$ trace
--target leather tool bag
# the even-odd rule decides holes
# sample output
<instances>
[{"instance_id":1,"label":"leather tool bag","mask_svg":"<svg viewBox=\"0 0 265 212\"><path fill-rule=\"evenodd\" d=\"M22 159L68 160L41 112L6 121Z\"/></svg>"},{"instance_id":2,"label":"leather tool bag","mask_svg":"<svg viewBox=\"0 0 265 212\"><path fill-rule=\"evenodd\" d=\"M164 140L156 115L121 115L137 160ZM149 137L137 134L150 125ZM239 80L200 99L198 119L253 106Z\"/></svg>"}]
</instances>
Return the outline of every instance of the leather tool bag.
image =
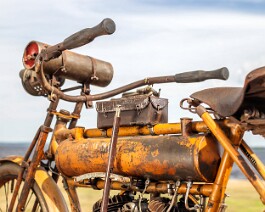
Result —
<instances>
[{"instance_id":1,"label":"leather tool bag","mask_svg":"<svg viewBox=\"0 0 265 212\"><path fill-rule=\"evenodd\" d=\"M115 111L117 106L120 106L121 110L121 119L120 126L135 126L154 125L158 123L168 123L168 100L164 98L160 98L152 95L148 95L144 94L145 95L137 95L119 98L117 99L111 99L110 101L106 101L96 102L96 109L98 113L97 122L97 127L103 129L112 127Z\"/></svg>"}]
</instances>

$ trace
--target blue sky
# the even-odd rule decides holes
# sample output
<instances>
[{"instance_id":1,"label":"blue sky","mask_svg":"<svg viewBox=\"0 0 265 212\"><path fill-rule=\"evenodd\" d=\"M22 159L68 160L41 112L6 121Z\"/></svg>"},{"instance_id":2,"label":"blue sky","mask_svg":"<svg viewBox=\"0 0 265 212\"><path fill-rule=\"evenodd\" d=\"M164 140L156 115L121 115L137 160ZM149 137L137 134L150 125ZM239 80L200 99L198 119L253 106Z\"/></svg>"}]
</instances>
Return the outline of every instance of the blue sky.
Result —
<instances>
[{"instance_id":1,"label":"blue sky","mask_svg":"<svg viewBox=\"0 0 265 212\"><path fill-rule=\"evenodd\" d=\"M178 105L181 99L200 89L216 86L242 86L246 74L250 71L265 64L265 1L256 0L188 1L154 1L150 0L140 1L119 0L109 1L98 0L90 1L81 0L71 1L36 1L32 0L26 1L9 0L0 2L0 44L1 48L0 57L1 71L0 76L0 106L1 126L0 141L30 141L38 127L43 122L48 101L41 97L34 97L29 95L23 90L18 74L23 67L21 60L24 48L29 41L34 40L40 41L50 44L58 43L71 34L81 29L94 26L108 16L116 22L117 30L113 35L98 38L92 43L75 51L111 62L115 72L112 83L106 88L91 87L93 93L103 92L129 82L151 76L167 75L199 69L210 70L225 66L230 69L230 79L226 81L210 81L194 84L182 84L158 85L154 88L161 88L163 97L169 98L170 122L177 122L181 116L191 116L183 112ZM79 125L90 127L96 127L96 113L94 108L93 110L84 110ZM59 107L71 110L72 106L68 104L63 104Z\"/></svg>"}]
</instances>

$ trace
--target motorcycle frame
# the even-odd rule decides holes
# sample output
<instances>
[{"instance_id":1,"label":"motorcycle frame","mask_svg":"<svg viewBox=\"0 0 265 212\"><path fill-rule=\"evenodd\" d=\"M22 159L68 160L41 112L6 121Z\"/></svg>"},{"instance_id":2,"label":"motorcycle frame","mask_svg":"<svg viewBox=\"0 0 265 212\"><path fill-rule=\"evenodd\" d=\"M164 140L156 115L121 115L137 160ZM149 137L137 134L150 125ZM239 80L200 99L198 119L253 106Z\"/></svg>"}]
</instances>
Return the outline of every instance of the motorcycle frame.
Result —
<instances>
[{"instance_id":1,"label":"motorcycle frame","mask_svg":"<svg viewBox=\"0 0 265 212\"><path fill-rule=\"evenodd\" d=\"M39 55L35 58L35 71L42 88L45 90L51 102L44 124L40 127L26 153L24 158L19 157L12 157L0 159L0 163L15 163L21 166L21 172L19 173L13 196L10 203L9 212L13 211L23 176L25 179L20 198L16 207L16 211L23 211L31 187L34 181L38 184L45 197L44 197L53 211L68 211L65 201L57 185L58 177L61 174L63 178L64 188L67 192L72 211L81 211L81 209L76 189L78 187L86 187L96 189L104 189L105 180L98 180L92 185L87 185L76 182L73 177L68 177L64 176L55 168L50 176L49 172L50 164L47 170L41 160L54 161L56 150L61 141L71 136L76 139L83 138L88 135L92 137L109 137L114 129L108 129L104 131L97 129L87 129L76 127L84 102L88 108L92 101L108 98L126 91L145 85L152 85L158 83L181 82L198 82L207 79L227 79L228 73L225 74L226 68L222 68L209 75L202 71L188 72L171 76L147 78L127 85L105 93L94 95L90 95L89 85L83 84L81 95L77 96L66 95L55 83L47 81L43 68L43 62L60 56L64 50L69 50L81 46L90 42L99 36L112 34L115 30L115 23L110 19L104 19L100 24L92 28L88 28L72 35L60 43L42 50ZM244 131L240 124L228 118L218 121L213 119L207 110L201 105L195 104L194 111L201 117L202 121L198 122L193 122L189 119L182 119L180 123L158 124L151 127L147 126L139 127L120 127L118 136L124 136L172 134L180 134L183 136L188 136L192 133L203 133L207 132L213 134L223 148L223 153L216 177L213 183L197 183L185 182L180 185L178 191L179 194L185 194L202 195L209 198L205 211L216 211L225 209L225 192L232 168L233 164L236 163L242 172L247 178L259 194L262 202L265 204L265 187L261 180L252 170L238 151L239 147L246 156L252 165L260 174L265 181L265 168L263 164L246 143L242 140ZM152 193L168 193L168 184L163 182L155 183L151 182L146 185L145 192ZM56 111L60 99L71 102L75 102L75 108L72 114L65 111ZM52 130L50 126L55 115L57 116L57 121L54 127L53 134L47 151L45 153L44 148L47 141L48 135ZM114 190L126 190L121 182L111 181L110 188ZM133 191L142 192L142 190L132 183L129 188ZM94 72L93 80L96 77Z\"/></svg>"},{"instance_id":2,"label":"motorcycle frame","mask_svg":"<svg viewBox=\"0 0 265 212\"><path fill-rule=\"evenodd\" d=\"M181 123L170 123L154 125L151 130L149 126L135 127L137 126L128 127L120 127L118 136L154 135L169 134L181 134L186 137L192 132L202 133L211 132L222 146L224 150L215 180L212 184L194 183L190 190L190 194L197 195L202 195L209 198L205 211L217 211L225 206L225 192L232 168L235 162L259 194L262 202L264 203L265 197L265 188L261 180L252 170L238 151L239 147L247 157L253 166L265 181L265 169L264 165L242 138L244 131L240 125L228 119L220 120L214 120L205 108L200 105L195 109L203 121L192 122L190 119L181 119ZM34 180L40 184L45 194L50 189L55 192L51 195L55 196L56 202L52 202L53 208L66 208L65 201L57 185L58 175L49 175L47 170L41 167L41 160L54 158L58 145L57 140L63 140L67 137L71 136L76 139L86 137L110 137L113 128L104 130L94 129L75 128L76 124L81 112L83 103L77 102L74 111L71 115L61 112L55 112L59 101L51 102L44 124L41 129L37 134L37 138L34 138L24 158L18 157L17 159L11 158L2 159L0 163L8 161L18 163L23 167L21 177L26 169L26 176L25 183L22 189L24 193L23 197L19 201L16 211L23 211L23 203L27 198L27 190L33 184L29 184ZM81 211L81 208L76 190L77 187L84 187L96 189L104 189L105 180L98 180L93 186L80 184L72 178L63 176L64 187L67 192L70 204L71 211ZM151 183L146 188L146 193L168 193L167 183ZM48 129L55 114L58 117L48 149L44 155L44 147L49 131ZM110 182L110 189L115 190L125 190L121 182ZM47 189L43 181L43 176L53 182L51 186ZM182 184L177 192L184 195L187 191L186 185ZM130 189L137 191L141 191L135 185L131 185ZM29 164L29 157L35 145L35 150ZM15 206L11 201L10 211ZM69 121L70 123L68 129L66 125ZM229 133L227 135L227 129L229 129ZM17 183L16 187L21 186Z\"/></svg>"}]
</instances>

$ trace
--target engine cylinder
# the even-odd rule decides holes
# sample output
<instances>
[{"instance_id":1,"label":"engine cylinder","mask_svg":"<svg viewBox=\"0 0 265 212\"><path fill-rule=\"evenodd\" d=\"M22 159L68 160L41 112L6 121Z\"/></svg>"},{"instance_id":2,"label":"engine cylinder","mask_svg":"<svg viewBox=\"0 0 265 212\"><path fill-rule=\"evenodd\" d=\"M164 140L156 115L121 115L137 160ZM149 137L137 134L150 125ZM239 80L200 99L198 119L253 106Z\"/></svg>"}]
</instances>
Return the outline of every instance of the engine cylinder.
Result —
<instances>
[{"instance_id":1,"label":"engine cylinder","mask_svg":"<svg viewBox=\"0 0 265 212\"><path fill-rule=\"evenodd\" d=\"M125 176L129 176L141 178L149 178L155 180L190 180L198 182L213 182L216 175L220 160L219 148L216 140L210 135L196 135L185 137L178 135L167 135L163 136L146 136L124 137L119 138L117 144L117 152L115 157L113 173ZM105 172L108 159L108 151L110 142L110 138L88 138L74 141L66 140L59 144L56 155L56 165L62 173L68 176L77 176L88 173L97 172Z\"/></svg>"}]
</instances>

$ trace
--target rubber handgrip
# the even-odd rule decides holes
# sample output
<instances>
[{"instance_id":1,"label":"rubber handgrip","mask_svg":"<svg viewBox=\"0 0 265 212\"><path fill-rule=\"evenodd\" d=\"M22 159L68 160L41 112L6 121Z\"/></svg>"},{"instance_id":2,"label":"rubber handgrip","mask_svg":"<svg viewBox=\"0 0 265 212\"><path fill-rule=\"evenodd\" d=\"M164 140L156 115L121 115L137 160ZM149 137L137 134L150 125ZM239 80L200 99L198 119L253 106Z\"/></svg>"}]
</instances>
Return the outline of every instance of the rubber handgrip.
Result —
<instances>
[{"instance_id":1,"label":"rubber handgrip","mask_svg":"<svg viewBox=\"0 0 265 212\"><path fill-rule=\"evenodd\" d=\"M64 49L61 50L69 49L68 50L82 46L87 44L94 40L97 37L103 35L109 35L114 33L116 28L115 24L113 20L109 18L105 18L101 23L96 26L92 28L87 28L80 31L70 36L63 41L63 45L62 46Z\"/></svg>"},{"instance_id":2,"label":"rubber handgrip","mask_svg":"<svg viewBox=\"0 0 265 212\"><path fill-rule=\"evenodd\" d=\"M211 71L203 71L201 70L186 72L178 74L175 75L175 81L178 83L186 83L199 82L210 79L216 79L227 80L229 76L229 72L227 68L225 67L219 69Z\"/></svg>"}]
</instances>

